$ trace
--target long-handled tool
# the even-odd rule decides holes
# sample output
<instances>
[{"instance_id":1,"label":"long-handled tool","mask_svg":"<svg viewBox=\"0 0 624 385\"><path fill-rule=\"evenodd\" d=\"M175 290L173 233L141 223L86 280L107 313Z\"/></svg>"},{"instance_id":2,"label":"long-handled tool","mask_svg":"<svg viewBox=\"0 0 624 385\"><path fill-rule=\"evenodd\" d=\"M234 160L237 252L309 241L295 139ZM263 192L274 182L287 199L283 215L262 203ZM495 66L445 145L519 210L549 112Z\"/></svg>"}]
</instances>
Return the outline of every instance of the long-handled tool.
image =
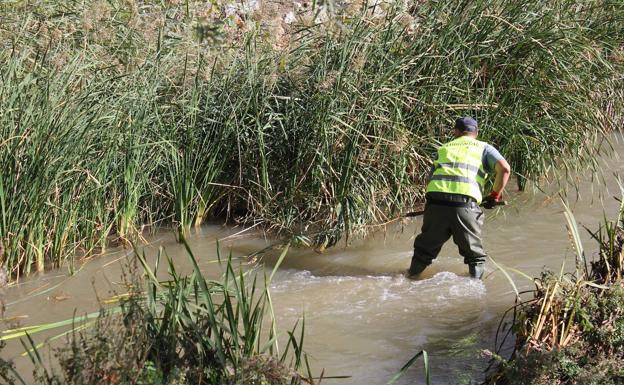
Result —
<instances>
[{"instance_id":1,"label":"long-handled tool","mask_svg":"<svg viewBox=\"0 0 624 385\"><path fill-rule=\"evenodd\" d=\"M424 214L425 210L423 208L422 210L411 212L409 212L403 215L403 217L416 217ZM493 206L502 206L507 205L507 201L497 201L499 202L494 202ZM480 207L484 207L484 203L482 203L481 202Z\"/></svg>"}]
</instances>

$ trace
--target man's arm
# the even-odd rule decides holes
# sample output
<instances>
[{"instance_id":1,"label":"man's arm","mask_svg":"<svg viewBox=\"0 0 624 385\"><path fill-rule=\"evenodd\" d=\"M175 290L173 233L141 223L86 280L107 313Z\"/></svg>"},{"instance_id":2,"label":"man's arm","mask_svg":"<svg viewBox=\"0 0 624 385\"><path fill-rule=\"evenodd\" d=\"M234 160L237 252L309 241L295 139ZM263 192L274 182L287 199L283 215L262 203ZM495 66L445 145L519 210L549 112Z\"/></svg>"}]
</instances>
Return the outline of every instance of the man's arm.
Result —
<instances>
[{"instance_id":1,"label":"man's arm","mask_svg":"<svg viewBox=\"0 0 624 385\"><path fill-rule=\"evenodd\" d=\"M486 145L483 156L484 169L489 172L494 171L495 175L495 180L493 188L489 195L483 199L483 205L485 208L492 209L501 198L504 189L510 177L511 171L510 165L508 163L498 151L492 145Z\"/></svg>"},{"instance_id":2,"label":"man's arm","mask_svg":"<svg viewBox=\"0 0 624 385\"><path fill-rule=\"evenodd\" d=\"M496 162L495 167L495 176L496 174L495 182L492 190L496 192L500 195L504 189L508 182L509 178L511 174L511 169L509 163L505 159L501 159Z\"/></svg>"}]
</instances>

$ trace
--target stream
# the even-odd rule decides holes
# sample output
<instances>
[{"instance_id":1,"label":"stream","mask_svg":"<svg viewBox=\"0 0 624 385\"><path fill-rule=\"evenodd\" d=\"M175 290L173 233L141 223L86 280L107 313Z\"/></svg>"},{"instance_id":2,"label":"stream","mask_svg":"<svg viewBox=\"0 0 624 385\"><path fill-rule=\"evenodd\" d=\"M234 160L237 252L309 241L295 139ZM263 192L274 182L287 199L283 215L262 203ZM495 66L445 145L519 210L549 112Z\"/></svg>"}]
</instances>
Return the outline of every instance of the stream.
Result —
<instances>
[{"instance_id":1,"label":"stream","mask_svg":"<svg viewBox=\"0 0 624 385\"><path fill-rule=\"evenodd\" d=\"M416 280L407 279L403 273L409 265L413 240L423 222L420 217L387 227L364 240L355 240L346 248L343 243L322 253L304 249L291 249L271 282L271 292L279 329L285 331L304 317L306 332L304 346L315 374L319 375L323 369L325 377L348 376L340 379L325 378L322 383L327 385L386 384L414 354L424 349L428 352L433 384L464 384L482 380L489 358L481 353L485 349L493 350L497 328L503 313L514 304L515 292L507 277L489 260L484 281L471 280L452 240L447 242L437 260ZM563 207L554 185L546 188L549 194L533 191L511 192L505 196L511 205L488 212L484 233L485 250L500 265L520 271L532 277L539 276L544 268L574 270L575 253L568 237ZM52 322L95 311L99 308L98 301L123 290L120 278L132 253L130 249L112 249L103 256L93 258L77 267L78 272L71 276L66 268L27 278L5 289L6 316L13 326ZM591 256L597 249L582 226L595 230L605 214L614 219L620 204L613 198L621 195L615 174L624 174L624 164L616 155L624 153L624 142L618 137L614 154L601 160L604 182L590 175L579 175L579 189L569 191L566 197L581 231L587 255ZM216 259L217 241L223 255L243 256L267 247L276 241L252 229L207 225L193 233L188 242L208 276L217 278L220 274ZM176 243L171 232L163 232L149 238L145 251L152 256L162 246L184 273L192 271L184 247ZM29 359L20 354L25 350L18 341L12 340L2 354L4 358L14 358L20 374L32 371ZM422 357L395 384L425 384ZM521 275L508 270L519 290L532 289L533 283ZM260 258L270 268L275 262L280 250L270 250ZM67 329L57 329L32 336L38 343ZM512 340L503 349L504 355L509 353Z\"/></svg>"}]
</instances>

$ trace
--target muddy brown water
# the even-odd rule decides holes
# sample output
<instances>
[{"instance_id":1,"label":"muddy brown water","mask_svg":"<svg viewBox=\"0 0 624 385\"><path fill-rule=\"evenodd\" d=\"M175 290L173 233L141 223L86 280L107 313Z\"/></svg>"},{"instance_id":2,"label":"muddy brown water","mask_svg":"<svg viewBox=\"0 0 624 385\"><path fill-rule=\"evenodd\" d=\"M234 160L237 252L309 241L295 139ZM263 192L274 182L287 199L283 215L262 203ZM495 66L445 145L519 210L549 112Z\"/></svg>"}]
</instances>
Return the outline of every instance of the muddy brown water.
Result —
<instances>
[{"instance_id":1,"label":"muddy brown water","mask_svg":"<svg viewBox=\"0 0 624 385\"><path fill-rule=\"evenodd\" d=\"M415 218L392 226L364 240L356 241L348 247L339 246L320 254L310 250L291 249L272 282L272 295L280 329L287 330L304 316L306 332L304 344L315 373L349 378L323 380L323 384L385 384L414 354L423 349L429 353L433 384L459 384L482 380L489 359L481 354L484 349L493 349L497 327L502 315L513 303L515 294L508 280L490 261L483 282L467 278L467 269L451 241L446 244L438 258L417 281L408 279L401 274L409 264L413 239L421 224L421 218ZM573 269L575 253L569 241L562 207L555 195L557 188L550 185L548 194L534 191L508 194L511 204L495 212L487 212L484 241L488 252L499 264L519 270L531 276L539 276L544 268L559 270L564 262L568 270ZM58 270L25 280L5 290L6 314L12 324L31 325L63 320L99 309L97 300L110 297L113 292L123 292L120 278L132 251L119 249L84 263L76 274L70 276L66 270ZM614 154L603 160L604 181L598 181L589 175L579 175L580 185L578 192L571 191L567 198L579 224L595 230L605 212L613 218L620 205L613 197L621 194L615 174L624 174L624 165L616 153L624 153L624 142L619 138ZM219 277L219 268L215 260L218 240L223 254L248 255L275 242L254 230L211 225L202 228L191 237L190 245L208 276ZM183 247L177 243L168 231L148 239L151 244L144 249L152 256L161 245L183 272L191 269ZM28 358L22 356L23 348L17 341L10 341L1 357L14 359L20 372L27 374L31 370ZM419 359L396 384L425 384L423 366ZM41 342L66 330L62 328L34 335L35 341ZM520 289L534 287L530 281L512 272L512 277ZM597 250L584 230L582 234L588 256ZM269 251L261 260L269 267L275 262L278 251Z\"/></svg>"}]
</instances>

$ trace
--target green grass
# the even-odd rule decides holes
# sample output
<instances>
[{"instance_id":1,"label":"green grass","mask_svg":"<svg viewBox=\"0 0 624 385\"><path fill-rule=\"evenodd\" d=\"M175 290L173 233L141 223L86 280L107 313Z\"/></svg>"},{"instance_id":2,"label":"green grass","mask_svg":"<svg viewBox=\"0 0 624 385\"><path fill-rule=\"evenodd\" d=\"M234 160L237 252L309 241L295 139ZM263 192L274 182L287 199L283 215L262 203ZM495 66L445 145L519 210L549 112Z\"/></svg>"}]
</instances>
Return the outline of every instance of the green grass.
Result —
<instances>
[{"instance_id":1,"label":"green grass","mask_svg":"<svg viewBox=\"0 0 624 385\"><path fill-rule=\"evenodd\" d=\"M236 266L231 257L219 261L224 275L216 280L206 278L199 268L196 256L187 248L193 271L186 277L176 271L174 261L160 251L154 267L148 264L145 255L136 250L135 264L141 263L141 270L131 264L124 275L124 282L130 291L115 298L117 303L92 314L43 325L36 325L3 332L0 344L9 339L21 338L34 364L36 382L44 385L99 384L104 380L111 384L205 384L237 384L264 383L275 385L294 385L311 376L303 348L305 327L303 321L288 332L279 332L275 322L269 290L271 277L256 270L244 271ZM54 358L47 362L39 352L44 344L35 344L41 331L71 327L49 341L67 337L67 341L54 348ZM9 383L24 383L18 379L10 362L0 360L0 377ZM158 280L159 270L167 269L168 274L166 280ZM280 263L288 251L286 246L282 252ZM308 373L304 375L297 372L307 369Z\"/></svg>"},{"instance_id":2,"label":"green grass","mask_svg":"<svg viewBox=\"0 0 624 385\"><path fill-rule=\"evenodd\" d=\"M173 226L182 241L193 227L210 220L254 224L283 237L294 237L322 248L368 231L370 225L386 222L421 202L433 150L446 137L455 116L472 115L481 121L482 137L496 145L510 162L522 183L555 173L573 178L577 170L598 169L596 153L609 147L604 137L622 123L622 53L624 6L621 1L444 1L421 2L408 9L390 7L379 17L355 8L333 15L328 22L313 25L304 20L291 26L285 35L270 34L273 20L260 13L243 17L240 30L235 16L222 18L219 2L208 15L194 3L147 2L132 8L127 1L5 1L0 7L0 79L0 240L7 251L3 262L15 276L74 261L75 256L102 252L112 239L127 241L156 226ZM286 48L275 48L277 38L286 38Z\"/></svg>"}]
</instances>

